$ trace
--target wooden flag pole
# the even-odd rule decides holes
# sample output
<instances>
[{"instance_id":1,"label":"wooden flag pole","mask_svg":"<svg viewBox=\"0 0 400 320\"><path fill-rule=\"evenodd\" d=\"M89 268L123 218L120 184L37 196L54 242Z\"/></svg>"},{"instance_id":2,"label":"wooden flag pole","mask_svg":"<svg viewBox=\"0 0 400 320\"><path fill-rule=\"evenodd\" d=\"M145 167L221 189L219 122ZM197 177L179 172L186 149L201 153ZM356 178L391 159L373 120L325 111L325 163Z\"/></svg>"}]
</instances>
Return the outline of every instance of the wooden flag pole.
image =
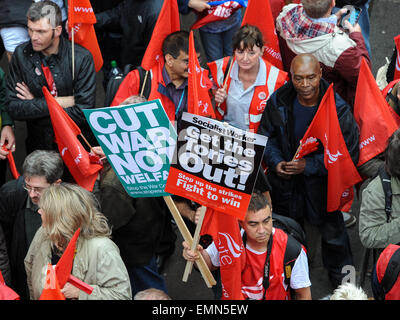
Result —
<instances>
[{"instance_id":1,"label":"wooden flag pole","mask_svg":"<svg viewBox=\"0 0 400 320\"><path fill-rule=\"evenodd\" d=\"M174 202L170 196L163 196L164 199L173 217L184 240L191 246L192 246L193 239L185 223ZM199 255L200 258L196 261L196 263L202 276L205 281L208 289L217 284L202 255Z\"/></svg>"},{"instance_id":2,"label":"wooden flag pole","mask_svg":"<svg viewBox=\"0 0 400 320\"><path fill-rule=\"evenodd\" d=\"M197 223L195 231L191 248L192 251L196 251L200 238L200 233L202 226L205 214L207 207L203 206L200 209L200 214L198 223ZM188 277L192 271L193 263L192 261L187 261L182 281L187 282Z\"/></svg>"},{"instance_id":3,"label":"wooden flag pole","mask_svg":"<svg viewBox=\"0 0 400 320\"><path fill-rule=\"evenodd\" d=\"M81 137L85 142L90 149L91 151L92 147L88 141L87 140L82 133L79 134Z\"/></svg>"},{"instance_id":4,"label":"wooden flag pole","mask_svg":"<svg viewBox=\"0 0 400 320\"><path fill-rule=\"evenodd\" d=\"M140 96L143 97L143 95L144 89L146 84L149 71L147 70L146 69L146 73L145 75L143 84L141 89Z\"/></svg>"},{"instance_id":5,"label":"wooden flag pole","mask_svg":"<svg viewBox=\"0 0 400 320\"><path fill-rule=\"evenodd\" d=\"M294 161L299 152L301 148L301 143L300 143L297 149L295 154L292 159L292 161Z\"/></svg>"},{"instance_id":6,"label":"wooden flag pole","mask_svg":"<svg viewBox=\"0 0 400 320\"><path fill-rule=\"evenodd\" d=\"M232 67L234 63L233 59L232 62L230 64L226 78L224 80L223 87L224 91L225 89L226 91L227 81L230 75ZM218 103L218 108L221 104L222 103Z\"/></svg>"},{"instance_id":7,"label":"wooden flag pole","mask_svg":"<svg viewBox=\"0 0 400 320\"><path fill-rule=\"evenodd\" d=\"M75 56L74 51L74 27L71 28L72 34L72 78L74 81L75 65L74 61Z\"/></svg>"}]
</instances>

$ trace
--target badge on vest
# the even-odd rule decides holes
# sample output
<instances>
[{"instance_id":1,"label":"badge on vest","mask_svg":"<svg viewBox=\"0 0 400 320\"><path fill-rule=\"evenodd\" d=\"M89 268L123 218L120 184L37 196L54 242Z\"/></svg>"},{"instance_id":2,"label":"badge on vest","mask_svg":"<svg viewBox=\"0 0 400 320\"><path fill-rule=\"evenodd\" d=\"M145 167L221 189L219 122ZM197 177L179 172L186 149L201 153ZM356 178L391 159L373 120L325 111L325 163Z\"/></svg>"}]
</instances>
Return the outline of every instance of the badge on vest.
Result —
<instances>
[{"instance_id":1,"label":"badge on vest","mask_svg":"<svg viewBox=\"0 0 400 320\"><path fill-rule=\"evenodd\" d=\"M249 114L244 114L245 124L247 126L251 125L250 124Z\"/></svg>"},{"instance_id":2,"label":"badge on vest","mask_svg":"<svg viewBox=\"0 0 400 320\"><path fill-rule=\"evenodd\" d=\"M259 99L262 100L266 99L267 97L266 93L263 91L259 93L258 96Z\"/></svg>"}]
</instances>

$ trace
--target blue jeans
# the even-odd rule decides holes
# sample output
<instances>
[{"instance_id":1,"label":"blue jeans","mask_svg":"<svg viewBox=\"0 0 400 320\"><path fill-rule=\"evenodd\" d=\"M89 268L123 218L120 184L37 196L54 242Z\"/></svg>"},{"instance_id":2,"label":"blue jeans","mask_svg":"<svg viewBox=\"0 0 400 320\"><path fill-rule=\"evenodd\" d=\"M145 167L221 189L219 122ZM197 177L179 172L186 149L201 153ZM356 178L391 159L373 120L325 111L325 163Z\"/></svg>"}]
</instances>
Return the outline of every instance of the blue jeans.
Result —
<instances>
[{"instance_id":1,"label":"blue jeans","mask_svg":"<svg viewBox=\"0 0 400 320\"><path fill-rule=\"evenodd\" d=\"M199 29L201 39L208 63L222 58L225 56L232 56L232 38L234 34L239 28L241 24L238 24L230 29L222 32L216 33L212 33L203 31Z\"/></svg>"},{"instance_id":2,"label":"blue jeans","mask_svg":"<svg viewBox=\"0 0 400 320\"><path fill-rule=\"evenodd\" d=\"M167 290L164 278L161 274L159 274L155 256L153 257L148 265L140 267L127 267L128 273L130 278L132 293L132 298L138 292L150 288L154 288L159 289L167 293Z\"/></svg>"}]
</instances>

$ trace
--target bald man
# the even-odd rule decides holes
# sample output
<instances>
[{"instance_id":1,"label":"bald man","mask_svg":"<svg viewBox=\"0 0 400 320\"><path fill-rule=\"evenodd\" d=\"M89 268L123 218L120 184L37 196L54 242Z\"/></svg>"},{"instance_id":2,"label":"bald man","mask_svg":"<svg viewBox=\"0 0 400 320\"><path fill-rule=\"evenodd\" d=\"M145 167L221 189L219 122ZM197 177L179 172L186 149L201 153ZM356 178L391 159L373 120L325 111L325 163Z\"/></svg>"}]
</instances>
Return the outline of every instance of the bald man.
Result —
<instances>
[{"instance_id":1,"label":"bald man","mask_svg":"<svg viewBox=\"0 0 400 320\"><path fill-rule=\"evenodd\" d=\"M333 289L340 285L343 278L346 274L342 272L344 266L353 265L353 259L348 236L341 212L327 212L327 171L324 165L324 151L321 143L318 150L298 161L291 161L305 132L316 114L321 100L330 85L323 79L320 64L316 57L310 54L302 54L295 57L292 61L290 70L291 80L272 94L267 103L258 132L269 137L264 156L264 160L268 166L268 178L272 187L271 195L274 212L294 218L303 225L306 223L312 227L305 230L307 235L308 230L316 229L321 237L322 252L322 261L328 272ZM335 94L337 113L343 136L354 164L358 162L359 151L358 147L359 133L358 128L348 105L339 95ZM312 251L309 256L314 256Z\"/></svg>"}]
</instances>

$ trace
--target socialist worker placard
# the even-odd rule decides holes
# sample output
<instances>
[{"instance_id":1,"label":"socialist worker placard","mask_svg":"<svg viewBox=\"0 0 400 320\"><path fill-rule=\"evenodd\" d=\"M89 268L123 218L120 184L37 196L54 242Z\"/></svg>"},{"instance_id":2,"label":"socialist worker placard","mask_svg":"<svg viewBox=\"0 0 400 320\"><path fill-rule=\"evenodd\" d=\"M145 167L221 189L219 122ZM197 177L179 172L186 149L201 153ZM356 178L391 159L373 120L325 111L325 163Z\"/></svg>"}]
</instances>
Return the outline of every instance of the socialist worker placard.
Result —
<instances>
[{"instance_id":1,"label":"socialist worker placard","mask_svg":"<svg viewBox=\"0 0 400 320\"><path fill-rule=\"evenodd\" d=\"M213 119L187 113L183 113L181 125L176 148L175 157L170 169L165 191L177 195L190 199L200 204L242 219L246 213L267 141L266 137L239 129Z\"/></svg>"},{"instance_id":2,"label":"socialist worker placard","mask_svg":"<svg viewBox=\"0 0 400 320\"><path fill-rule=\"evenodd\" d=\"M138 104L83 110L86 118L99 144L128 194L133 197L153 197L170 195L164 191L173 154L175 148L177 136L175 131L164 110L160 100L154 100Z\"/></svg>"}]
</instances>

